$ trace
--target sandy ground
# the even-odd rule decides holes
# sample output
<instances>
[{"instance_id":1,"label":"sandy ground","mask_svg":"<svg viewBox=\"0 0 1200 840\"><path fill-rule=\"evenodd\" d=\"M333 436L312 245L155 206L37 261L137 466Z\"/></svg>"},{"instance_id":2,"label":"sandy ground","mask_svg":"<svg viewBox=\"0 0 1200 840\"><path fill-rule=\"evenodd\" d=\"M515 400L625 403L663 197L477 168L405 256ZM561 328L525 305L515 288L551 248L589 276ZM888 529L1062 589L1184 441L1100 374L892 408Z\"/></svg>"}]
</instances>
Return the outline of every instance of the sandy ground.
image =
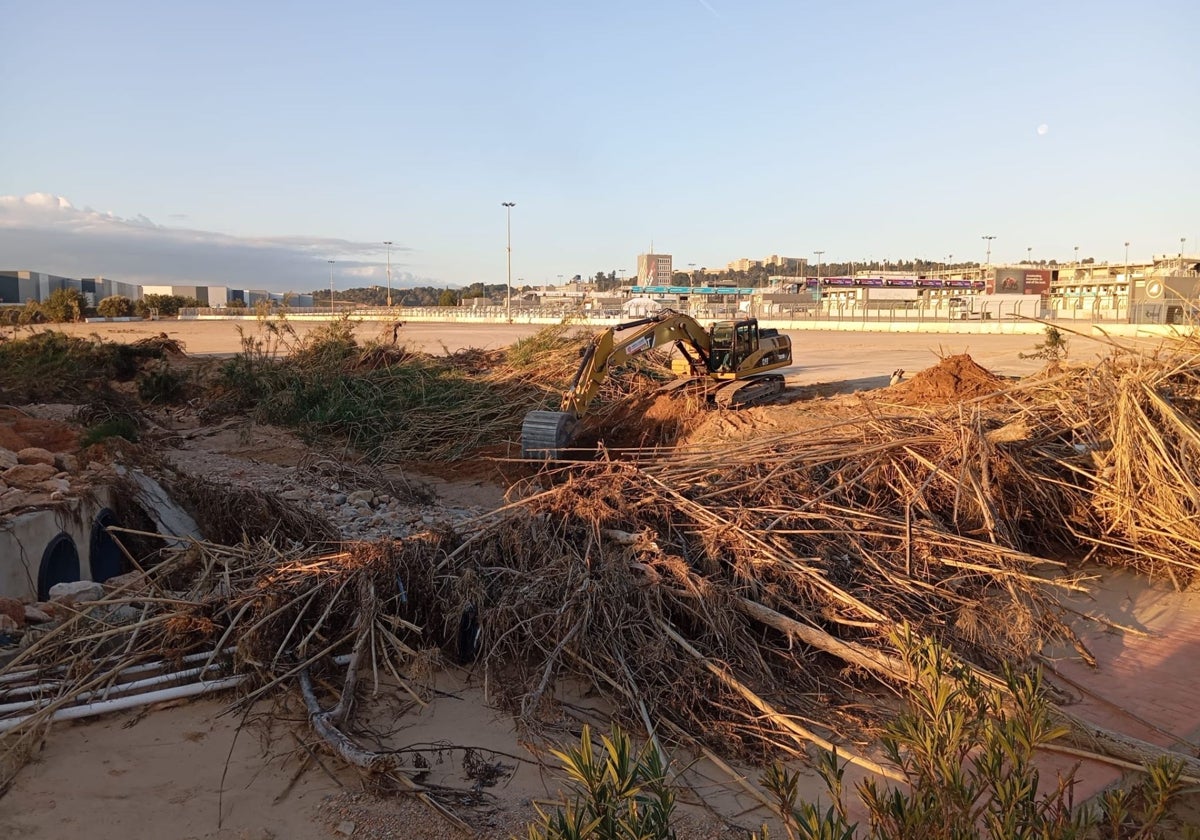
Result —
<instances>
[{"instance_id":1,"label":"sandy ground","mask_svg":"<svg viewBox=\"0 0 1200 840\"><path fill-rule=\"evenodd\" d=\"M568 726L548 728L541 738L517 733L510 718L491 706L480 683L459 670L438 672L431 686L415 688L425 705L421 707L395 685L365 686L366 697L355 714L360 742L400 751L401 772L454 793L442 798L472 830L464 832L409 795L377 796L352 772L340 767L306 731L303 713L260 705L246 718L228 708L229 697L182 702L56 727L39 754L0 801L0 836L37 840L85 836L101 840L274 840L322 840L350 835L360 840L524 837L528 821L536 817L534 802L548 807L558 796L557 762L545 749L572 741ZM725 771L692 756L676 755L674 761L691 787L680 795L681 838L722 838L735 836L710 811L716 810L752 830L771 818L766 809L737 788ZM605 727L608 718L595 697L572 695L567 698L573 717L563 722L577 727L580 718Z\"/></svg>"},{"instance_id":2,"label":"sandy ground","mask_svg":"<svg viewBox=\"0 0 1200 840\"><path fill-rule=\"evenodd\" d=\"M853 380L862 388L884 385L894 370L903 369L909 375L937 363L941 357L966 353L981 365L1001 376L1019 376L1034 372L1045 363L1036 359L1022 359L1020 354L1033 352L1041 340L1040 336L983 334L957 335L786 330L792 340L794 365L781 370L790 385L809 385ZM256 321L166 321L53 325L53 329L83 337L95 334L112 341L130 342L164 333L182 343L191 355L225 355L239 352L243 336L264 337L263 327ZM433 353L457 351L466 348L493 349L507 346L544 328L539 325L409 323L398 331L398 342L414 350ZM1069 337L1072 360L1087 361L1105 355L1110 349L1102 342L1082 337ZM392 326L376 322L360 322L355 329L359 340L391 339ZM287 322L299 337L325 325L321 322Z\"/></svg>"}]
</instances>

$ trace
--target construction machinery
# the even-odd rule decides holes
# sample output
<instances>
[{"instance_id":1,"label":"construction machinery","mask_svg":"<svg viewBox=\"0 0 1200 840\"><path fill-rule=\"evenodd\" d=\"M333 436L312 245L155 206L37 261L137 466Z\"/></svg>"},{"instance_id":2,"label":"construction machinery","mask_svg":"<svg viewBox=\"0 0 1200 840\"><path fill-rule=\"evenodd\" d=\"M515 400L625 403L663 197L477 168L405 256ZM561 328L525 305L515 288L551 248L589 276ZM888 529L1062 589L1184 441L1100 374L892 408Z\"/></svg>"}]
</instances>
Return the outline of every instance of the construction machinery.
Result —
<instances>
[{"instance_id":1,"label":"construction machinery","mask_svg":"<svg viewBox=\"0 0 1200 840\"><path fill-rule=\"evenodd\" d=\"M696 319L667 309L654 316L621 324L600 332L586 349L572 383L563 396L560 411L532 411L526 416L522 428L522 456L528 458L559 459L572 444L581 421L610 371L642 352L675 344L682 358L673 359L673 370L687 376L669 385L672 389L694 384L703 385L714 403L724 407L738 407L762 401L783 391L784 376L765 373L792 364L791 340L774 329L761 329L756 318L717 321L706 330Z\"/></svg>"}]
</instances>

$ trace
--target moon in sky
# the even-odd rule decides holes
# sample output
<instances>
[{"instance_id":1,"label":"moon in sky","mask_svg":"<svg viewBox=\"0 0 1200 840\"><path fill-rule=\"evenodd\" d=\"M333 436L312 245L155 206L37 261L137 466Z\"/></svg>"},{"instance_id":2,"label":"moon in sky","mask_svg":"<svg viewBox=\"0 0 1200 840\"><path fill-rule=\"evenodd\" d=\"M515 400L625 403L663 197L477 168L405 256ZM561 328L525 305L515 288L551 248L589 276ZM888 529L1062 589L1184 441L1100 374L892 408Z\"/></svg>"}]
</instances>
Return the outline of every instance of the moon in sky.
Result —
<instances>
[{"instance_id":1,"label":"moon in sky","mask_svg":"<svg viewBox=\"0 0 1200 840\"><path fill-rule=\"evenodd\" d=\"M1049 130L1049 126L1044 123L1038 125L1036 132L1039 136L1043 136L1047 134Z\"/></svg>"}]
</instances>

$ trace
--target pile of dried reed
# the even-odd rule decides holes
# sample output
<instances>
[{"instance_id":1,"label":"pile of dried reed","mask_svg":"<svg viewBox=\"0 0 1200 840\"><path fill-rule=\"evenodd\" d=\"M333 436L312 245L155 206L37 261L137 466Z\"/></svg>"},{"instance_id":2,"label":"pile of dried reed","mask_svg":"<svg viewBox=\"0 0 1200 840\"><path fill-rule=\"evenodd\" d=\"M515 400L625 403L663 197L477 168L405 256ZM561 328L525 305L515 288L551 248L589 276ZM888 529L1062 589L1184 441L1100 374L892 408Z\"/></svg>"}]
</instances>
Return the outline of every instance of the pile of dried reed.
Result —
<instances>
[{"instance_id":1,"label":"pile of dried reed","mask_svg":"<svg viewBox=\"0 0 1200 840\"><path fill-rule=\"evenodd\" d=\"M119 681L122 668L209 651L219 675L237 676L248 701L298 686L314 730L348 760L378 773L392 772L387 754L365 750L345 735L354 687L363 667L406 686L406 670L427 648L440 646L483 673L491 695L532 728L557 706L556 687L578 678L606 696L623 719L641 723L650 737L754 759L837 744L841 756L889 776L855 743L873 724L868 693L904 683L910 674L893 640L903 632L933 637L985 680L1007 665L1027 663L1049 640L1072 640L1054 593L1085 585L1061 557L1091 556L1188 580L1200 549L1194 518L1199 382L1195 355L1187 348L1167 359L1116 354L1093 368L1058 369L965 401L903 406L863 400L857 414L789 433L548 471L514 489L511 503L458 533L438 533L321 556L282 552L264 544L234 548L196 546L152 571L137 593L119 591L37 642L0 673L57 685L50 704L15 727L8 743L12 756L38 735L54 708L86 702L91 692ZM1126 761L1141 761L1155 750L1064 716L1077 743ZM339 701L326 711L318 687L335 653L351 655ZM114 606L137 608L138 621L117 627L103 617ZM1189 776L1200 774L1200 761L1184 760Z\"/></svg>"}]
</instances>

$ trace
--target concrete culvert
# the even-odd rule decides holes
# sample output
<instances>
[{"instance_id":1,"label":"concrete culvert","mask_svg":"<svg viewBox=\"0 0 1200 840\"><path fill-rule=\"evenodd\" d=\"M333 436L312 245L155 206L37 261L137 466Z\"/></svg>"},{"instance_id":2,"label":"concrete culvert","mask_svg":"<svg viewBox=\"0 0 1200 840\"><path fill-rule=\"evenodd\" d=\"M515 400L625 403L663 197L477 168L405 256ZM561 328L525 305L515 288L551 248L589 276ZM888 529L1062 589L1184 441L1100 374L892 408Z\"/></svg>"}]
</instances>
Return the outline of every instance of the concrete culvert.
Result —
<instances>
[{"instance_id":1,"label":"concrete culvert","mask_svg":"<svg viewBox=\"0 0 1200 840\"><path fill-rule=\"evenodd\" d=\"M43 601L49 600L51 587L60 583L74 582L80 580L80 570L79 557L74 541L65 533L60 533L50 541L43 554L38 576L38 598Z\"/></svg>"},{"instance_id":2,"label":"concrete culvert","mask_svg":"<svg viewBox=\"0 0 1200 840\"><path fill-rule=\"evenodd\" d=\"M121 574L125 571L124 557L116 541L106 530L109 526L120 526L116 513L105 507L97 514L91 530L89 552L89 557L92 581L102 582Z\"/></svg>"}]
</instances>

